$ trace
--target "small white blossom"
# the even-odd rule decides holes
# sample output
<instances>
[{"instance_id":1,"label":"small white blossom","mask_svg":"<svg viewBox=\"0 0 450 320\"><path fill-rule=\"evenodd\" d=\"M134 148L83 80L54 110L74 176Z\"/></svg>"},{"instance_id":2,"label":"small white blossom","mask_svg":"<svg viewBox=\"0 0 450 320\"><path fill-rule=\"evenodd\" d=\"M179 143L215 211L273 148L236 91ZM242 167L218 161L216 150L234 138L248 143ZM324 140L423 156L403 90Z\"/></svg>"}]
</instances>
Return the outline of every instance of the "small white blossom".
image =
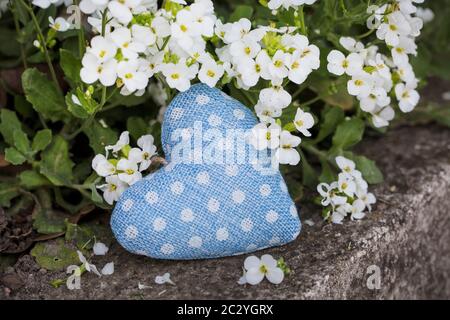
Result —
<instances>
[{"instance_id":1,"label":"small white blossom","mask_svg":"<svg viewBox=\"0 0 450 320\"><path fill-rule=\"evenodd\" d=\"M255 256L250 256L246 258L244 262L245 274L245 279L247 284L255 285L259 283L266 277L268 281L274 284L279 284L283 281L284 277L284 273L282 269L277 266L277 262L271 255L265 254L260 259Z\"/></svg>"}]
</instances>

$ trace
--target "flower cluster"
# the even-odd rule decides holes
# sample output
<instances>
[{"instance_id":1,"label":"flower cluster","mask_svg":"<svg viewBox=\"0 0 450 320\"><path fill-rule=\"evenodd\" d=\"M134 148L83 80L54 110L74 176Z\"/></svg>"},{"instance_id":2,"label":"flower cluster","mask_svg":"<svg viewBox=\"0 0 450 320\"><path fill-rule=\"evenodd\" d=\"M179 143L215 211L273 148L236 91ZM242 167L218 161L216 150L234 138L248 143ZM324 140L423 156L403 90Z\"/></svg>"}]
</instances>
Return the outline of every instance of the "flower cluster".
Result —
<instances>
[{"instance_id":1,"label":"flower cluster","mask_svg":"<svg viewBox=\"0 0 450 320\"><path fill-rule=\"evenodd\" d=\"M287 10L292 7L296 9L300 6L305 4L310 5L316 2L318 0L270 0L268 3L268 8L272 10L278 10L281 8L283 8ZM276 12L277 11L273 12L276 13Z\"/></svg>"},{"instance_id":2,"label":"flower cluster","mask_svg":"<svg viewBox=\"0 0 450 320\"><path fill-rule=\"evenodd\" d=\"M282 128L279 121L275 122L269 123L262 122L253 127L249 136L249 143L257 150L263 150L267 149L271 151L272 155L273 163L278 164L284 164L297 165L300 160L300 155L296 149L301 144L301 138L292 134L289 130ZM295 118L292 123L291 127L294 131L296 129L306 137L310 137L311 133L308 131L314 124L314 119L311 114L298 108Z\"/></svg>"},{"instance_id":3,"label":"flower cluster","mask_svg":"<svg viewBox=\"0 0 450 320\"><path fill-rule=\"evenodd\" d=\"M98 186L99 189L103 191L103 197L108 204L113 204L129 186L142 179L142 173L149 168L152 162L152 158L156 153L156 148L154 144L154 139L152 135L144 135L137 140L138 147L131 148L129 138L129 133L126 131L121 134L119 139L115 145L105 146L106 156L102 154L97 154L92 161L92 167L99 176L105 178L105 184Z\"/></svg>"},{"instance_id":4,"label":"flower cluster","mask_svg":"<svg viewBox=\"0 0 450 320\"><path fill-rule=\"evenodd\" d=\"M340 224L348 214L351 220L364 218L366 214L365 210L371 211L371 205L375 203L376 199L374 195L368 191L368 184L363 178L361 172L357 170L354 162L341 156L335 158L337 166L342 170L338 177L338 181L335 181L330 184L325 183L321 183L317 186L317 190L322 197L321 204L326 208L324 212L325 219L329 219L334 223Z\"/></svg>"},{"instance_id":5,"label":"flower cluster","mask_svg":"<svg viewBox=\"0 0 450 320\"><path fill-rule=\"evenodd\" d=\"M420 33L423 23L421 19L411 15L417 11L412 0L398 0L393 4L387 4L379 8L373 9L374 13L369 19L367 25L375 31L378 39L385 41L388 51L384 54L379 46L373 45L366 48L363 43L349 37L342 37L339 43L347 51L347 55L337 50L332 50L327 57L328 63L327 68L330 73L340 76L345 74L350 78L347 84L348 93L354 96L360 101L360 109L370 114L374 127L386 127L395 116L395 112L391 105L391 96L395 97L402 112L411 112L419 102L419 95L416 89L419 84L409 60L409 55L416 55L418 50L414 40Z\"/></svg>"}]
</instances>

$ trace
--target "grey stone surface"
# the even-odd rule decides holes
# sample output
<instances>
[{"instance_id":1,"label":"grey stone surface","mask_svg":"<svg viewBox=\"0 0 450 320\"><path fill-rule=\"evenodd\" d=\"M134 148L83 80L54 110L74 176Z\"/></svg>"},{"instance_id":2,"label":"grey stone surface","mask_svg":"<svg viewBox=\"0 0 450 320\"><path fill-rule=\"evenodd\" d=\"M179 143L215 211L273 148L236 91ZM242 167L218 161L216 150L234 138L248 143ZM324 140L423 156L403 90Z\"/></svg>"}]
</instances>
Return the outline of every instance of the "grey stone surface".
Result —
<instances>
[{"instance_id":1,"label":"grey stone surface","mask_svg":"<svg viewBox=\"0 0 450 320\"><path fill-rule=\"evenodd\" d=\"M265 282L257 286L241 286L237 284L245 256L199 261L159 261L129 254L114 243L106 257L96 257L94 263L100 266L109 261L115 261L116 271L112 276L99 278L92 274L82 276L82 289L70 291L64 287L54 289L48 284L50 280L63 276L63 273L46 272L39 269L31 256L25 255L8 272L15 287L12 291L0 285L0 297L14 299L28 298L33 299L53 298L58 299L197 299L232 299L312 299L349 298L353 299L450 298L450 130L436 126L421 127L403 127L390 131L385 137L369 139L361 148L361 152L376 160L385 174L386 181L373 190L379 200L373 212L365 220L354 222L348 221L342 225L333 225L322 222L316 207L302 210L302 220L311 219L316 223L312 226L304 225L301 235L295 242L283 247L266 250L257 254L269 253L277 258L283 256L293 271L282 284L275 286ZM372 265L379 267L381 279L380 289L370 290L367 285L367 268ZM176 286L154 284L154 277L169 271ZM150 289L138 290L138 283L149 285Z\"/></svg>"}]
</instances>

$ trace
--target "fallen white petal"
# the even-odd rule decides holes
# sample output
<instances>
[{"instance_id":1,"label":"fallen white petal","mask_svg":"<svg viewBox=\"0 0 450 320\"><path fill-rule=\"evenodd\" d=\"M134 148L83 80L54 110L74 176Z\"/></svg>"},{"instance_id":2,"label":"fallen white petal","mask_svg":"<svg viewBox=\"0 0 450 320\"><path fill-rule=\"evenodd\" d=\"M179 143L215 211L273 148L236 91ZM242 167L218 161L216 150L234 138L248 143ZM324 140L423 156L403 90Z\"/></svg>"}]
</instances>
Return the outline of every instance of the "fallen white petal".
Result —
<instances>
[{"instance_id":1,"label":"fallen white petal","mask_svg":"<svg viewBox=\"0 0 450 320\"><path fill-rule=\"evenodd\" d=\"M442 99L448 101L450 101L450 91L446 91L448 92L444 92L442 95Z\"/></svg>"},{"instance_id":2,"label":"fallen white petal","mask_svg":"<svg viewBox=\"0 0 450 320\"><path fill-rule=\"evenodd\" d=\"M144 284L138 283L138 289L141 290L146 289L150 289L151 287L152 286L148 286Z\"/></svg>"},{"instance_id":3,"label":"fallen white petal","mask_svg":"<svg viewBox=\"0 0 450 320\"><path fill-rule=\"evenodd\" d=\"M155 279L155 283L159 284L163 284L168 283L174 285L176 284L170 279L170 273L166 273L162 276L156 276Z\"/></svg>"},{"instance_id":4,"label":"fallen white petal","mask_svg":"<svg viewBox=\"0 0 450 320\"><path fill-rule=\"evenodd\" d=\"M305 224L309 226L314 226L315 224L312 220L308 219L304 221Z\"/></svg>"},{"instance_id":5,"label":"fallen white petal","mask_svg":"<svg viewBox=\"0 0 450 320\"><path fill-rule=\"evenodd\" d=\"M268 281L274 284L279 284L283 281L284 277L284 272L279 268L270 268L266 274Z\"/></svg>"},{"instance_id":6,"label":"fallen white petal","mask_svg":"<svg viewBox=\"0 0 450 320\"><path fill-rule=\"evenodd\" d=\"M90 269L92 269L88 272L92 272L97 275L101 277L101 275L96 266L92 264L86 263L86 267L88 264ZM88 269L87 267L86 270Z\"/></svg>"},{"instance_id":7,"label":"fallen white petal","mask_svg":"<svg viewBox=\"0 0 450 320\"><path fill-rule=\"evenodd\" d=\"M93 247L93 251L95 255L104 255L108 252L109 248L103 243L100 242L96 242Z\"/></svg>"},{"instance_id":8,"label":"fallen white petal","mask_svg":"<svg viewBox=\"0 0 450 320\"><path fill-rule=\"evenodd\" d=\"M114 262L109 262L111 263L108 263L102 268L101 273L104 275L110 275L114 273Z\"/></svg>"}]
</instances>

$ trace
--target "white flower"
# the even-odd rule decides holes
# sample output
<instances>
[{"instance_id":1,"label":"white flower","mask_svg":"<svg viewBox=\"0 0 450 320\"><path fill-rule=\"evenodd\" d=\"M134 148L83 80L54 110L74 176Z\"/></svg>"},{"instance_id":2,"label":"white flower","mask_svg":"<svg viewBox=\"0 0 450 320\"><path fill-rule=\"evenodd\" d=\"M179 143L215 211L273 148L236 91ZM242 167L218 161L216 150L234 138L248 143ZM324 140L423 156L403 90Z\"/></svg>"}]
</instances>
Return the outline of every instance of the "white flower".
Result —
<instances>
[{"instance_id":1,"label":"white flower","mask_svg":"<svg viewBox=\"0 0 450 320\"><path fill-rule=\"evenodd\" d=\"M386 21L381 24L378 28L376 34L379 40L385 40L386 44L392 46L396 46L399 42L399 36L408 36L411 32L411 27L403 14L399 11L395 11L385 17Z\"/></svg>"},{"instance_id":2,"label":"white flower","mask_svg":"<svg viewBox=\"0 0 450 320\"><path fill-rule=\"evenodd\" d=\"M82 60L82 67L80 71L80 77L84 83L91 84L99 80L102 85L106 86L110 86L114 84L117 78L117 63L115 59L111 59L103 63L99 60L94 55L90 53L86 53Z\"/></svg>"},{"instance_id":3,"label":"white flower","mask_svg":"<svg viewBox=\"0 0 450 320\"><path fill-rule=\"evenodd\" d=\"M114 30L110 35L110 37L115 44L120 48L122 53L124 57L129 59L134 60L138 58L138 54L145 51L145 45L142 43L134 40L132 37L131 31L127 28L122 27Z\"/></svg>"},{"instance_id":4,"label":"white flower","mask_svg":"<svg viewBox=\"0 0 450 320\"><path fill-rule=\"evenodd\" d=\"M105 265L102 269L101 272L102 275L112 275L114 272L114 262L110 262L106 264Z\"/></svg>"},{"instance_id":5,"label":"white flower","mask_svg":"<svg viewBox=\"0 0 450 320\"><path fill-rule=\"evenodd\" d=\"M101 154L98 154L93 158L92 163L92 167L93 169L99 176L104 177L114 174L116 170L115 166L110 162L109 162L105 156Z\"/></svg>"},{"instance_id":6,"label":"white flower","mask_svg":"<svg viewBox=\"0 0 450 320\"><path fill-rule=\"evenodd\" d=\"M342 171L352 175L356 167L355 163L353 161L346 158L342 156L337 156L335 159L337 165Z\"/></svg>"},{"instance_id":7,"label":"white flower","mask_svg":"<svg viewBox=\"0 0 450 320\"><path fill-rule=\"evenodd\" d=\"M129 92L133 92L137 90L141 90L146 88L148 83L148 78L144 72L140 71L139 64L138 60L130 60L128 61L121 61L117 66L117 76L121 78L125 87Z\"/></svg>"},{"instance_id":8,"label":"white flower","mask_svg":"<svg viewBox=\"0 0 450 320\"><path fill-rule=\"evenodd\" d=\"M110 175L105 178L106 184L96 187L103 191L103 196L106 202L111 205L116 201L118 200L121 194L125 191L128 186L127 184L120 180L118 176L116 175Z\"/></svg>"},{"instance_id":9,"label":"white flower","mask_svg":"<svg viewBox=\"0 0 450 320\"><path fill-rule=\"evenodd\" d=\"M353 75L352 79L348 81L347 86L348 93L359 98L363 98L368 97L370 93L372 88L372 80L369 74L365 72L361 72L354 75Z\"/></svg>"},{"instance_id":10,"label":"white flower","mask_svg":"<svg viewBox=\"0 0 450 320\"><path fill-rule=\"evenodd\" d=\"M175 284L170 278L170 273L165 273L164 275L160 276L156 276L155 279L155 283L158 284L162 285L163 284L168 283L172 285L176 285Z\"/></svg>"},{"instance_id":11,"label":"white flower","mask_svg":"<svg viewBox=\"0 0 450 320\"><path fill-rule=\"evenodd\" d=\"M272 80L281 80L288 76L289 71L287 67L286 66L286 62L290 61L289 60L289 55L281 50L278 50L274 55L271 62L268 67L268 70L272 78Z\"/></svg>"},{"instance_id":12,"label":"white flower","mask_svg":"<svg viewBox=\"0 0 450 320\"><path fill-rule=\"evenodd\" d=\"M59 17L55 19L54 18L49 16L49 27L55 30L60 32L64 32L71 28L71 24L65 19L61 17Z\"/></svg>"},{"instance_id":13,"label":"white flower","mask_svg":"<svg viewBox=\"0 0 450 320\"><path fill-rule=\"evenodd\" d=\"M311 133L307 130L314 126L314 120L313 116L309 113L304 111L299 108L298 107L297 112L294 120L294 124L297 130L307 137L311 137Z\"/></svg>"},{"instance_id":14,"label":"white flower","mask_svg":"<svg viewBox=\"0 0 450 320\"><path fill-rule=\"evenodd\" d=\"M177 64L171 63L161 65L161 70L166 79L169 86L176 89L180 91L186 91L190 86L190 81L196 76L198 69L198 64L191 65L193 66L188 67L185 60L181 59Z\"/></svg>"},{"instance_id":15,"label":"white flower","mask_svg":"<svg viewBox=\"0 0 450 320\"><path fill-rule=\"evenodd\" d=\"M244 264L244 268L246 269L245 278L246 282L252 285L255 285L259 283L266 277L271 283L275 284L279 284L283 281L284 277L284 272L277 266L277 262L271 255L265 254L260 259L255 256L250 256L245 259Z\"/></svg>"},{"instance_id":16,"label":"white flower","mask_svg":"<svg viewBox=\"0 0 450 320\"><path fill-rule=\"evenodd\" d=\"M336 209L332 212L331 217L331 222L337 224L341 224L344 219L350 211L352 207L351 205L347 203L344 203L336 207Z\"/></svg>"},{"instance_id":17,"label":"white flower","mask_svg":"<svg viewBox=\"0 0 450 320\"><path fill-rule=\"evenodd\" d=\"M332 50L327 57L328 64L327 67L328 71L331 73L339 76L345 73L351 76L361 72L363 65L363 60L361 56L356 53L352 53L345 57L343 53L337 50Z\"/></svg>"},{"instance_id":18,"label":"white flower","mask_svg":"<svg viewBox=\"0 0 450 320\"><path fill-rule=\"evenodd\" d=\"M259 100L255 106L255 111L260 121L266 123L272 123L274 122L274 118L280 117L282 113L282 109L269 104L264 104L260 101Z\"/></svg>"},{"instance_id":19,"label":"white flower","mask_svg":"<svg viewBox=\"0 0 450 320\"><path fill-rule=\"evenodd\" d=\"M80 261L86 270L86 271L95 273L96 275L101 276L101 275L97 269L95 265L89 263L82 253L81 251L77 250L77 253Z\"/></svg>"},{"instance_id":20,"label":"white flower","mask_svg":"<svg viewBox=\"0 0 450 320\"><path fill-rule=\"evenodd\" d=\"M279 138L281 130L280 126L274 123L267 127L266 123L260 123L251 129L249 142L253 145L256 150L273 149L277 148L279 145Z\"/></svg>"},{"instance_id":21,"label":"white flower","mask_svg":"<svg viewBox=\"0 0 450 320\"><path fill-rule=\"evenodd\" d=\"M411 111L415 108L419 101L420 97L417 91L412 88L409 87L402 83L400 83L396 85L395 89L395 93L398 100L401 111L406 113Z\"/></svg>"},{"instance_id":22,"label":"white flower","mask_svg":"<svg viewBox=\"0 0 450 320\"><path fill-rule=\"evenodd\" d=\"M371 92L367 97L360 99L360 106L363 111L368 112L372 112L376 110L377 106L382 107L389 105L391 101L390 96L389 98L385 89L380 87L374 87Z\"/></svg>"},{"instance_id":23,"label":"white flower","mask_svg":"<svg viewBox=\"0 0 450 320\"><path fill-rule=\"evenodd\" d=\"M355 184L353 176L345 172L338 174L338 187L339 191L344 193L351 198L354 194L356 190L356 184Z\"/></svg>"},{"instance_id":24,"label":"white flower","mask_svg":"<svg viewBox=\"0 0 450 320\"><path fill-rule=\"evenodd\" d=\"M366 207L368 208L369 212L372 210L371 205L376 203L376 198L373 193L362 191L364 190L357 190L356 195L358 198L358 199L362 200Z\"/></svg>"},{"instance_id":25,"label":"white flower","mask_svg":"<svg viewBox=\"0 0 450 320\"><path fill-rule=\"evenodd\" d=\"M248 34L251 28L251 21L245 18L241 18L239 21L232 23L228 23L223 26L224 34L223 39L225 43L230 44L241 39L243 37Z\"/></svg>"},{"instance_id":26,"label":"white flower","mask_svg":"<svg viewBox=\"0 0 450 320\"><path fill-rule=\"evenodd\" d=\"M372 117L372 121L375 127L382 128L380 127L385 127L389 125L389 121L393 120L395 116L395 112L392 107L388 106L387 106L383 108L382 107L378 107L373 111L371 113Z\"/></svg>"},{"instance_id":27,"label":"white flower","mask_svg":"<svg viewBox=\"0 0 450 320\"><path fill-rule=\"evenodd\" d=\"M92 54L97 58L99 62L104 62L111 59L116 55L117 49L116 45L109 39L105 39L104 37L100 36L96 36L92 38L91 42L91 46L92 47L88 48L88 52Z\"/></svg>"},{"instance_id":28,"label":"white flower","mask_svg":"<svg viewBox=\"0 0 450 320\"><path fill-rule=\"evenodd\" d=\"M137 163L133 161L126 159L123 158L118 161L117 165L117 169L120 173L118 175L119 179L124 182L130 185L131 185L142 179L142 175L141 172L139 172Z\"/></svg>"},{"instance_id":29,"label":"white flower","mask_svg":"<svg viewBox=\"0 0 450 320\"><path fill-rule=\"evenodd\" d=\"M338 189L337 191L338 186L338 182L334 182L330 184L325 183L321 183L317 186L317 190L319 194L320 194L322 198L321 203L325 207L331 204L334 206L336 205L340 205L346 203L347 199L346 197L340 196L337 195Z\"/></svg>"},{"instance_id":30,"label":"white flower","mask_svg":"<svg viewBox=\"0 0 450 320\"><path fill-rule=\"evenodd\" d=\"M151 160L152 156L156 154L156 146L152 143L154 143L154 139L152 135L146 135L139 138L137 142L138 146L142 149L136 148L132 148L129 153L129 160L133 161L140 164L139 167L139 171L143 171L147 169L151 164Z\"/></svg>"},{"instance_id":31,"label":"white flower","mask_svg":"<svg viewBox=\"0 0 450 320\"><path fill-rule=\"evenodd\" d=\"M104 243L100 242L96 242L93 247L94 256L95 255L105 255L107 253L109 249Z\"/></svg>"},{"instance_id":32,"label":"white flower","mask_svg":"<svg viewBox=\"0 0 450 320\"><path fill-rule=\"evenodd\" d=\"M339 40L339 42L344 48L350 52L360 52L364 50L364 44L350 37L341 37Z\"/></svg>"},{"instance_id":33,"label":"white flower","mask_svg":"<svg viewBox=\"0 0 450 320\"><path fill-rule=\"evenodd\" d=\"M201 33L200 26L195 22L193 14L190 10L180 10L176 16L176 21L171 24L171 33L172 37L176 40L179 46L185 50L189 50L194 44L196 38L200 37Z\"/></svg>"},{"instance_id":34,"label":"white flower","mask_svg":"<svg viewBox=\"0 0 450 320\"><path fill-rule=\"evenodd\" d=\"M141 4L142 0L113 0L108 3L108 8L111 13L111 15L124 25L127 25L132 19L133 18L132 11L134 8Z\"/></svg>"},{"instance_id":35,"label":"white flower","mask_svg":"<svg viewBox=\"0 0 450 320\"><path fill-rule=\"evenodd\" d=\"M350 218L353 220L357 219L358 220L364 218L365 214L364 211L365 207L365 203L362 200L358 199L352 203L350 212L351 214Z\"/></svg>"},{"instance_id":36,"label":"white flower","mask_svg":"<svg viewBox=\"0 0 450 320\"><path fill-rule=\"evenodd\" d=\"M207 62L202 64L202 66L199 71L198 76L199 80L204 83L208 85L210 87L215 87L216 84L218 80L222 77L224 73L224 69L222 65L217 64L213 59L208 59L208 61Z\"/></svg>"},{"instance_id":37,"label":"white flower","mask_svg":"<svg viewBox=\"0 0 450 320\"><path fill-rule=\"evenodd\" d=\"M280 135L280 147L276 150L275 154L275 158L279 164L284 164L297 165L300 160L300 155L295 148L301 143L301 138L293 135L289 131L283 130Z\"/></svg>"},{"instance_id":38,"label":"white flower","mask_svg":"<svg viewBox=\"0 0 450 320\"><path fill-rule=\"evenodd\" d=\"M277 108L281 109L285 108L289 106L292 100L291 95L281 86L271 86L260 91L259 98L260 102L265 105L271 105Z\"/></svg>"},{"instance_id":39,"label":"white flower","mask_svg":"<svg viewBox=\"0 0 450 320\"><path fill-rule=\"evenodd\" d=\"M430 22L434 19L435 15L433 11L431 10L432 9L419 7L416 12L416 16L422 19L424 23L426 23Z\"/></svg>"},{"instance_id":40,"label":"white flower","mask_svg":"<svg viewBox=\"0 0 450 320\"><path fill-rule=\"evenodd\" d=\"M118 141L113 145L109 145L105 147L106 152L107 151L111 150L113 153L117 153L119 151L124 147L128 145L129 145L129 132L127 131L125 131L121 133L121 134Z\"/></svg>"},{"instance_id":41,"label":"white flower","mask_svg":"<svg viewBox=\"0 0 450 320\"><path fill-rule=\"evenodd\" d=\"M61 0L33 0L32 3L34 5L44 9L48 8L50 5L55 4Z\"/></svg>"},{"instance_id":42,"label":"white flower","mask_svg":"<svg viewBox=\"0 0 450 320\"><path fill-rule=\"evenodd\" d=\"M81 0L79 4L79 7L82 12L87 14L91 14L98 10L102 11L106 6L108 2L108 0Z\"/></svg>"},{"instance_id":43,"label":"white flower","mask_svg":"<svg viewBox=\"0 0 450 320\"><path fill-rule=\"evenodd\" d=\"M304 63L304 59L301 52L297 50L290 55L286 55L286 64L289 70L288 77L291 81L297 84L301 84L306 80L308 76L312 71L312 70L308 64Z\"/></svg>"},{"instance_id":44,"label":"white flower","mask_svg":"<svg viewBox=\"0 0 450 320\"><path fill-rule=\"evenodd\" d=\"M261 50L261 48L260 44L256 41L247 37L246 37L242 39L234 42L230 45L230 53L234 58L235 61L239 61L241 59L251 59L256 57Z\"/></svg>"}]
</instances>

